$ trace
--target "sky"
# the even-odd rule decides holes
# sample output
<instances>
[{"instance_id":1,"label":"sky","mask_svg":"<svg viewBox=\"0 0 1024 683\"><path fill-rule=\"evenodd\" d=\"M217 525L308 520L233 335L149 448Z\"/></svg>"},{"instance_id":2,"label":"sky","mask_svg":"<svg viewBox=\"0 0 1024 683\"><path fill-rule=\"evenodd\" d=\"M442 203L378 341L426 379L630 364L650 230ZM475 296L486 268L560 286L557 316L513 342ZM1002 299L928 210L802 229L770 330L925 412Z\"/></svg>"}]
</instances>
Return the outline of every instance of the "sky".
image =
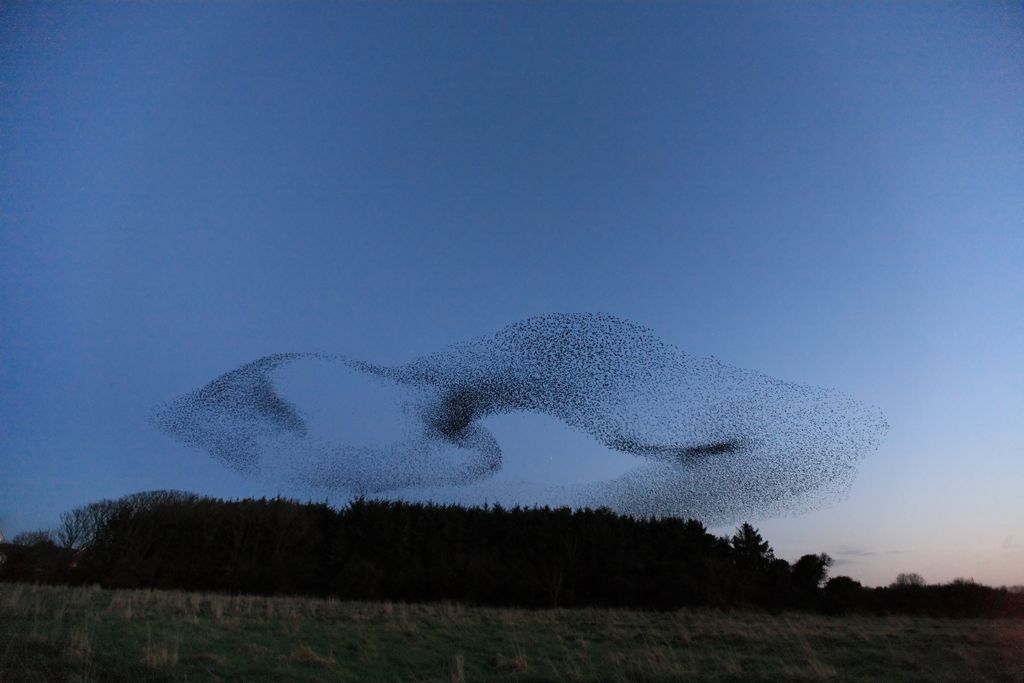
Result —
<instances>
[{"instance_id":1,"label":"sky","mask_svg":"<svg viewBox=\"0 0 1024 683\"><path fill-rule=\"evenodd\" d=\"M540 313L604 312L638 322L681 350L798 383L835 389L884 411L891 428L844 498L809 513L753 520L781 558L826 551L836 559L832 572L880 586L911 570L934 582L967 576L989 584L1024 584L1024 21L1020 4L352 3L252 4L3 3L0 7L0 529L7 534L55 524L60 512L92 500L165 487L230 498L303 492L272 490L159 433L148 419L153 407L254 358L281 351L331 351L393 365ZM509 469L559 481L570 461L596 477L616 465L606 448L550 419L531 414L489 418Z\"/></svg>"}]
</instances>

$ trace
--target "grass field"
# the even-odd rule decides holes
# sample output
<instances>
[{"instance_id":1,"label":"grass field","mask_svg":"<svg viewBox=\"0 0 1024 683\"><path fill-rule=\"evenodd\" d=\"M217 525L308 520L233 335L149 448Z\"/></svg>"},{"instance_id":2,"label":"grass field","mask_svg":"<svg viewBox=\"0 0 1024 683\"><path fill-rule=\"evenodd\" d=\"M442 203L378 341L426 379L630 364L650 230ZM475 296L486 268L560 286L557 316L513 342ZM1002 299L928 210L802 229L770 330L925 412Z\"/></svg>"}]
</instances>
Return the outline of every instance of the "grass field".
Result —
<instances>
[{"instance_id":1,"label":"grass field","mask_svg":"<svg viewBox=\"0 0 1024 683\"><path fill-rule=\"evenodd\" d=\"M776 617L757 612L688 610L662 614L600 609L532 611L439 605L349 603L305 598L271 598L150 591L127 591L0 584L0 681L334 681L878 681L1024 681L1024 621L964 620L895 617L830 617L792 613Z\"/></svg>"}]
</instances>

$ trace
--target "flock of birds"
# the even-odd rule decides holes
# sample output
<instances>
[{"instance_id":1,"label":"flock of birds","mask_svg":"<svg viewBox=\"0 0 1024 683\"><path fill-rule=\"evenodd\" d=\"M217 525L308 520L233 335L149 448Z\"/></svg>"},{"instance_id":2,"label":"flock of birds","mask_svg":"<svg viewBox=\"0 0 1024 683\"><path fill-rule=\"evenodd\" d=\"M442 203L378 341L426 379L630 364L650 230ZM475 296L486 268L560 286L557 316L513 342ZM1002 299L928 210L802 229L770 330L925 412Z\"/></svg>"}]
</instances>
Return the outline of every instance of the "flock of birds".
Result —
<instances>
[{"instance_id":1,"label":"flock of birds","mask_svg":"<svg viewBox=\"0 0 1024 683\"><path fill-rule=\"evenodd\" d=\"M684 354L638 324L609 315L584 313L536 316L513 324L492 335L474 338L399 366L382 366L333 354L283 353L254 360L157 409L153 418L160 428L184 444L201 448L238 471L306 487L364 495L468 503L488 501L512 504L606 507L627 514L690 517L721 523L815 507L848 489L860 459L878 446L888 426L881 412L832 390L798 385L708 359ZM483 422L489 416L522 411L545 414L587 434L606 447L637 457L635 469L604 481L556 486L543 483L495 481L493 475L502 468L502 448ZM375 382L392 398L401 421L384 444L316 435L299 409L283 395L274 380L281 367L311 361L331 363L344 372Z\"/></svg>"}]
</instances>

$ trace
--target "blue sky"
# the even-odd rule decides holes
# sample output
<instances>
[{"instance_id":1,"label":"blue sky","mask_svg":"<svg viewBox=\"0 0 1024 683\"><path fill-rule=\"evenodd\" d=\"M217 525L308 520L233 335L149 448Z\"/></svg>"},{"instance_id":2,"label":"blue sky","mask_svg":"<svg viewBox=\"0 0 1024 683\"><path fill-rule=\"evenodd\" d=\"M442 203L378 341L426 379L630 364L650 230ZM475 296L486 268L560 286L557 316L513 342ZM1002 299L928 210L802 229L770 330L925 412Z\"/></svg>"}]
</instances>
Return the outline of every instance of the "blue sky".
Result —
<instances>
[{"instance_id":1,"label":"blue sky","mask_svg":"<svg viewBox=\"0 0 1024 683\"><path fill-rule=\"evenodd\" d=\"M333 351L394 364L538 313L602 311L638 321L683 350L794 381L835 388L884 410L892 427L884 446L865 461L848 498L818 512L756 522L783 558L825 550L838 559L834 572L880 584L907 570L937 581L967 575L989 583L1024 583L1024 107L1024 12L1013 4L449 4L155 5L6 3L0 12L0 524L6 533L52 524L60 511L90 500L154 488L177 488L223 496L275 494L157 432L145 421L150 408L241 363L277 351ZM543 458L608 460L588 439L539 417L507 416L493 423L511 468Z\"/></svg>"}]
</instances>

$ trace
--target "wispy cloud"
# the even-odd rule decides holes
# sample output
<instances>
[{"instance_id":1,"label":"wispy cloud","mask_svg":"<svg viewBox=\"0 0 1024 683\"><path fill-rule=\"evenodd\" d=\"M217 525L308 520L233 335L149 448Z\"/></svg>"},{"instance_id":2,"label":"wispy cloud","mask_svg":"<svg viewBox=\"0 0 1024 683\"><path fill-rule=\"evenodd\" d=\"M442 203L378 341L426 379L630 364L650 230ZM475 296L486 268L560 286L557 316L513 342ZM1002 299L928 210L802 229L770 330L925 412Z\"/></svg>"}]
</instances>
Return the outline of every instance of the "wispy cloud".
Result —
<instances>
[{"instance_id":1,"label":"wispy cloud","mask_svg":"<svg viewBox=\"0 0 1024 683\"><path fill-rule=\"evenodd\" d=\"M1020 542L1014 542L1014 535L1008 535L1000 545L1001 554L1003 558L1007 558L1012 554L1017 554L1024 550L1024 543Z\"/></svg>"},{"instance_id":2,"label":"wispy cloud","mask_svg":"<svg viewBox=\"0 0 1024 683\"><path fill-rule=\"evenodd\" d=\"M842 556L864 557L880 555L892 555L901 554L900 550L891 549L889 550L876 550L860 548L848 548L835 551L835 555Z\"/></svg>"}]
</instances>

